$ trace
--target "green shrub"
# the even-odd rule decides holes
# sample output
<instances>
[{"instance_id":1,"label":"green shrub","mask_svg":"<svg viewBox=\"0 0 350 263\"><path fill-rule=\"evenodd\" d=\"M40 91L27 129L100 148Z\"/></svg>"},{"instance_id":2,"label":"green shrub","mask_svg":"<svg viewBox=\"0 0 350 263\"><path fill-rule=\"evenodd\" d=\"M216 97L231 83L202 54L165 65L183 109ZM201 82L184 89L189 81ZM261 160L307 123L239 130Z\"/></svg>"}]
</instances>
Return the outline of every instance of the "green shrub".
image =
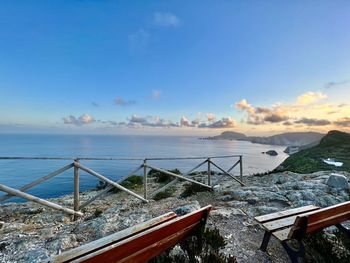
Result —
<instances>
[{"instance_id":1,"label":"green shrub","mask_svg":"<svg viewBox=\"0 0 350 263\"><path fill-rule=\"evenodd\" d=\"M190 183L185 185L185 190L181 193L180 197L185 198L193 195L199 192L206 192L210 191L210 189L206 187L193 183Z\"/></svg>"},{"instance_id":2,"label":"green shrub","mask_svg":"<svg viewBox=\"0 0 350 263\"><path fill-rule=\"evenodd\" d=\"M183 241L179 243L180 246L184 254L170 254L171 249L170 249L158 256L149 261L151 263L171 263L175 262L204 263L236 263L236 260L233 256L227 257L219 251L227 245L224 239L220 234L218 229L208 229L208 228L203 231L203 228L199 228L194 235L189 237Z\"/></svg>"},{"instance_id":3,"label":"green shrub","mask_svg":"<svg viewBox=\"0 0 350 263\"><path fill-rule=\"evenodd\" d=\"M344 234L337 230L333 235L327 235L322 231L308 235L305 241L306 252L305 261L307 263L315 262L322 263L346 263L350 262L350 242Z\"/></svg>"},{"instance_id":4,"label":"green shrub","mask_svg":"<svg viewBox=\"0 0 350 263\"><path fill-rule=\"evenodd\" d=\"M133 175L129 177L121 183L122 186L129 189L136 189L141 187L142 185L143 187L143 176L141 176Z\"/></svg>"},{"instance_id":5,"label":"green shrub","mask_svg":"<svg viewBox=\"0 0 350 263\"><path fill-rule=\"evenodd\" d=\"M157 178L156 181L158 183L164 183L164 184L169 182L173 180L174 178L173 176L157 171L153 169L152 169L148 172L148 176L152 177L156 177ZM178 169L175 169L171 170L166 170L175 174L181 174L181 173Z\"/></svg>"},{"instance_id":6,"label":"green shrub","mask_svg":"<svg viewBox=\"0 0 350 263\"><path fill-rule=\"evenodd\" d=\"M143 186L143 176L133 175L129 177L119 184L122 186L128 189L137 189ZM94 188L96 188L96 190L101 190L106 188L109 184L103 181L99 181L98 185ZM114 187L108 192L116 193L120 191L120 190L115 187Z\"/></svg>"}]
</instances>

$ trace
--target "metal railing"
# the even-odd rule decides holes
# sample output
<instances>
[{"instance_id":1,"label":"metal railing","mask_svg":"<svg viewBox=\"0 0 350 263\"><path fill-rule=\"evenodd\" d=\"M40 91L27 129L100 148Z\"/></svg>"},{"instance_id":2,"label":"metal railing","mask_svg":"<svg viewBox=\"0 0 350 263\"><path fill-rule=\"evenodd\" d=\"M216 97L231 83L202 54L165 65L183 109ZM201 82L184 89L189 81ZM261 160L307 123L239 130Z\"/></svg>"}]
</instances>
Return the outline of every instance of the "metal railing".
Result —
<instances>
[{"instance_id":1,"label":"metal railing","mask_svg":"<svg viewBox=\"0 0 350 263\"><path fill-rule=\"evenodd\" d=\"M85 207L104 195L112 189L116 188L144 202L148 202L148 198L151 198L157 194L176 184L179 180L186 181L211 189L221 181L226 175L237 182L244 187L243 177L242 155L231 155L229 156L195 157L165 158L109 158L87 157L76 158L62 157L0 157L0 161L3 160L68 160L72 162L32 182L25 185L18 189L12 188L0 183L0 190L7 194L0 197L0 203L5 201L15 196L23 198L29 201L35 202L53 209L61 211L74 216L75 219L84 214L80 211ZM30 194L26 193L26 191L72 168L73 168L74 188L74 202L73 209L68 208ZM116 181L114 181L91 169L80 162L85 160L86 161L139 161L143 162L139 166L124 177ZM79 190L80 169L109 185L93 197L81 204L80 201ZM149 163L152 161L173 161L175 160L179 161L184 160L200 160L201 162L184 174L178 174ZM148 182L148 170L150 169L162 173L174 178L173 180L150 194L147 186ZM143 169L143 196L121 185L121 183L139 171ZM200 182L191 176L192 173L206 164L206 182ZM227 170L220 167L214 160L225 158L232 158L236 159L233 165ZM220 171L220 177L214 182L212 182L212 166ZM232 170L239 165L239 179L231 173Z\"/></svg>"}]
</instances>

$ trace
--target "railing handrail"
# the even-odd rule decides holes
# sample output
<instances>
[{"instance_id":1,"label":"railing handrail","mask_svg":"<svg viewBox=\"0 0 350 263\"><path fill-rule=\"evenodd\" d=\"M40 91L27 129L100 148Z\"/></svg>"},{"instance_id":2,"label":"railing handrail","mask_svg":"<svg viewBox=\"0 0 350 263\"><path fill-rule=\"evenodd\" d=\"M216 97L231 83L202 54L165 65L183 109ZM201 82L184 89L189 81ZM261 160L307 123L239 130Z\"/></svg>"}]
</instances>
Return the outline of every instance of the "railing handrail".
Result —
<instances>
[{"instance_id":1,"label":"railing handrail","mask_svg":"<svg viewBox=\"0 0 350 263\"><path fill-rule=\"evenodd\" d=\"M14 156L0 156L0 160L102 160L100 161L107 160L113 160L130 161L134 161L149 160L147 161L157 160L161 161L162 160L186 160L186 159L190 160L194 160L207 159L232 158L242 157L242 155L223 155L221 156L199 156L177 157L151 157L147 158L147 157L143 158L139 157L137 158L115 157L46 157Z\"/></svg>"},{"instance_id":2,"label":"railing handrail","mask_svg":"<svg viewBox=\"0 0 350 263\"><path fill-rule=\"evenodd\" d=\"M35 202L48 207L73 215L75 220L79 216L83 215L80 211L81 209L106 193L111 189L116 188L145 202L148 202L148 196L152 197L161 191L164 191L180 180L186 181L211 189L225 176L228 176L243 186L245 185L242 179L243 174L242 163L242 155L224 155L220 156L190 157L183 157L141 158L126 158L104 157L28 157L0 157L0 160L73 160L73 162L68 164L49 174L37 179L32 182L25 185L18 189L12 188L0 183L0 191L7 193L3 196L0 196L0 202L5 201L15 196L21 197L29 201ZM25 191L54 177L72 168L74 169L74 190L73 194L74 200L74 210L62 206L38 197L25 193ZM79 162L81 160L123 160L142 161L142 164L125 177L116 182L89 168ZM79 170L86 172L108 184L104 190L80 205L79 184ZM186 174L180 173L180 174L158 167L159 165L148 161L161 161L164 160L203 160ZM176 178L159 189L154 191L149 196L147 184L148 169L154 170L172 177ZM144 197L140 196L139 194L128 189L120 184L130 176L142 169L143 167L143 187ZM207 163L207 182L200 182L190 177L190 173L196 170ZM219 158L239 158L227 171L211 160ZM211 166L212 165L223 173L216 181L213 186L211 179L212 171ZM239 163L240 179L239 181L231 172Z\"/></svg>"}]
</instances>

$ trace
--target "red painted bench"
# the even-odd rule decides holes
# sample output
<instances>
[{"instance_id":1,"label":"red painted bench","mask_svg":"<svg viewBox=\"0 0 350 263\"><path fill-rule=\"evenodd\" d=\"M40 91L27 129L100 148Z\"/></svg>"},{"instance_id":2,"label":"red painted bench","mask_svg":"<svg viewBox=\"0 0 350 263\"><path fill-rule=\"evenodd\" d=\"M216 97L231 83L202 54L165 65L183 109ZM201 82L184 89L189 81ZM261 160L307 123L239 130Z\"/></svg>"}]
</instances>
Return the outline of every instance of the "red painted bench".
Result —
<instances>
[{"instance_id":1,"label":"red painted bench","mask_svg":"<svg viewBox=\"0 0 350 263\"><path fill-rule=\"evenodd\" d=\"M260 249L265 252L271 236L273 236L279 240L293 263L299 262L298 259L304 257L305 253L305 248L302 242L302 240L306 235L323 229L330 226L335 226L350 238L350 230L341 225L344 221L350 220L350 201L349 201L322 209L316 206L311 205L288 210L261 216L255 217L255 220L262 224L265 232ZM299 248L297 251L291 247L289 243L290 240L296 240L299 244Z\"/></svg>"},{"instance_id":2,"label":"red painted bench","mask_svg":"<svg viewBox=\"0 0 350 263\"><path fill-rule=\"evenodd\" d=\"M112 262L146 262L184 239L200 226L204 224L211 210L211 206L207 206L183 216L177 216L175 213L171 212L156 218L111 235L89 243L63 253L49 260L49 262L95 262L93 263L101 262L105 263Z\"/></svg>"}]
</instances>

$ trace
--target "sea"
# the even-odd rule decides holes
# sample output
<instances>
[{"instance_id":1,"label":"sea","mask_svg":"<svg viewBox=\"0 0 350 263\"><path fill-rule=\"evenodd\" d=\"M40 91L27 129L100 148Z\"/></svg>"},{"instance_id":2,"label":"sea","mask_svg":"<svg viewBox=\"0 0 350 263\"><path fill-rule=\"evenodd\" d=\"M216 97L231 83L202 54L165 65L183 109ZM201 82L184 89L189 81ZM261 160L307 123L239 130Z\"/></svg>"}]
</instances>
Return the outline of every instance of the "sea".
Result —
<instances>
[{"instance_id":1,"label":"sea","mask_svg":"<svg viewBox=\"0 0 350 263\"><path fill-rule=\"evenodd\" d=\"M23 186L60 168L72 162L73 158L81 157L116 158L149 158L208 157L242 155L243 165L243 175L249 175L269 171L275 168L289 156L284 153L285 146L255 144L243 141L227 140L204 140L197 137L183 136L174 136L104 135L68 135L0 134L0 157L64 157L68 160L8 160L0 159L0 184L18 189ZM125 176L142 164L142 160L80 160L82 164L111 179L116 180ZM73 168L26 191L40 198L50 198L73 193ZM188 160L149 160L148 163L164 169L177 169L185 173L205 159L190 159ZM100 180L81 170L80 175L80 191L94 189ZM238 157L212 159L226 171L236 162ZM269 150L274 150L278 152L278 156L271 156L261 153ZM23 202L22 198L13 197L5 202ZM235 175L239 175L239 165L231 172ZM206 170L208 166L204 165L198 171ZM142 175L142 169L137 174ZM212 170L219 171L212 166ZM5 194L0 191L0 195Z\"/></svg>"}]
</instances>

